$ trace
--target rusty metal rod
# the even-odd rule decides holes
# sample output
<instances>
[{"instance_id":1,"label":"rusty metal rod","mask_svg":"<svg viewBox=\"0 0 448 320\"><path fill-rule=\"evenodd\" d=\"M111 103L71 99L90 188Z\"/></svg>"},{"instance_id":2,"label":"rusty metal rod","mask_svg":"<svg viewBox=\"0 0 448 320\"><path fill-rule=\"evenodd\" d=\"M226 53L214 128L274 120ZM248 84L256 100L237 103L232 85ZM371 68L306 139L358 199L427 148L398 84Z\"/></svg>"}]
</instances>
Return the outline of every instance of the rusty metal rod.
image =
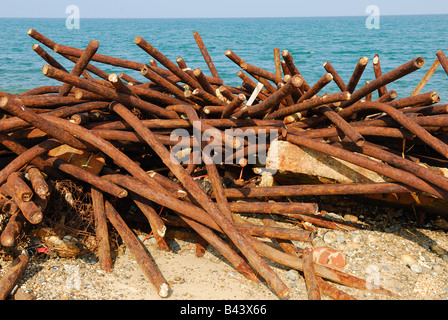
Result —
<instances>
[{"instance_id":1,"label":"rusty metal rod","mask_svg":"<svg viewBox=\"0 0 448 320\"><path fill-rule=\"evenodd\" d=\"M318 106L331 103L345 101L349 100L352 96L346 91L344 92L326 95L312 99L309 99L300 103L280 109L270 114L265 117L266 120L277 119L282 117L286 117L295 113L311 109Z\"/></svg>"},{"instance_id":2,"label":"rusty metal rod","mask_svg":"<svg viewBox=\"0 0 448 320\"><path fill-rule=\"evenodd\" d=\"M369 59L366 57L361 57L358 62L352 75L347 85L347 89L346 90L352 94L355 90L357 85L368 63Z\"/></svg>"},{"instance_id":3,"label":"rusty metal rod","mask_svg":"<svg viewBox=\"0 0 448 320\"><path fill-rule=\"evenodd\" d=\"M118 232L125 243L128 247L145 274L156 289L159 296L163 298L167 297L169 293L169 286L161 273L154 264L143 245L134 234L130 228L126 224L119 214L109 201L105 200L105 213L107 218Z\"/></svg>"},{"instance_id":4,"label":"rusty metal rod","mask_svg":"<svg viewBox=\"0 0 448 320\"><path fill-rule=\"evenodd\" d=\"M375 77L378 78L382 76L382 70L378 54L375 54L375 55L372 61L373 62L373 66ZM385 95L388 91L386 85L384 85L380 87L379 86L378 91L379 97L381 97Z\"/></svg>"},{"instance_id":5,"label":"rusty metal rod","mask_svg":"<svg viewBox=\"0 0 448 320\"><path fill-rule=\"evenodd\" d=\"M99 190L92 186L91 190L91 194L93 210L93 213L95 221L95 230L96 240L98 244L98 257L101 270L109 272L113 271L113 265L110 244L109 234L105 209L104 197L100 190Z\"/></svg>"},{"instance_id":6,"label":"rusty metal rod","mask_svg":"<svg viewBox=\"0 0 448 320\"><path fill-rule=\"evenodd\" d=\"M60 63L49 54L40 46L38 44L34 44L32 47L33 50L45 61L50 65L63 71L68 72Z\"/></svg>"},{"instance_id":7,"label":"rusty metal rod","mask_svg":"<svg viewBox=\"0 0 448 320\"><path fill-rule=\"evenodd\" d=\"M93 55L95 54L99 47L99 42L96 40L92 40L88 45L81 56L80 57L71 71L70 74L76 76L80 76L85 69L89 63ZM70 91L72 87L73 86L67 83L63 83L58 93L59 96L66 96Z\"/></svg>"},{"instance_id":8,"label":"rusty metal rod","mask_svg":"<svg viewBox=\"0 0 448 320\"><path fill-rule=\"evenodd\" d=\"M288 202L246 202L238 201L236 202L229 202L229 205L232 212L237 213L255 213L278 214L308 214L312 215L317 214L319 209L318 204L314 203Z\"/></svg>"},{"instance_id":9,"label":"rusty metal rod","mask_svg":"<svg viewBox=\"0 0 448 320\"><path fill-rule=\"evenodd\" d=\"M123 198L127 196L127 191L124 189L110 182L75 165L68 163L57 157L49 157L46 161L49 165L62 171L82 181L86 182L102 191L107 193L118 198Z\"/></svg>"},{"instance_id":10,"label":"rusty metal rod","mask_svg":"<svg viewBox=\"0 0 448 320\"><path fill-rule=\"evenodd\" d=\"M23 172L18 172L18 171L10 174L8 178L8 183L11 187L10 191L14 193L14 197L18 199L20 199L25 202L31 201L31 200L34 195L34 193L32 189L28 185L25 181Z\"/></svg>"},{"instance_id":11,"label":"rusty metal rod","mask_svg":"<svg viewBox=\"0 0 448 320\"><path fill-rule=\"evenodd\" d=\"M59 140L50 139L42 142L30 148L25 152L21 154L12 161L0 171L0 185L4 183L9 175L13 172L17 171L24 166L29 163L35 158L41 155L62 144Z\"/></svg>"},{"instance_id":12,"label":"rusty metal rod","mask_svg":"<svg viewBox=\"0 0 448 320\"><path fill-rule=\"evenodd\" d=\"M42 70L45 76L64 82L70 83L74 86L103 96L109 99L121 102L126 105L131 105L143 111L149 112L165 118L179 118L175 112L168 111L160 107L132 96L117 92L116 90L105 87L88 80L79 78L63 72L48 65L45 65Z\"/></svg>"},{"instance_id":13,"label":"rusty metal rod","mask_svg":"<svg viewBox=\"0 0 448 320\"><path fill-rule=\"evenodd\" d=\"M114 86L117 91L130 95L135 95L131 88L121 80L121 79L117 74L113 73L111 73L108 78L109 82Z\"/></svg>"},{"instance_id":14,"label":"rusty metal rod","mask_svg":"<svg viewBox=\"0 0 448 320\"><path fill-rule=\"evenodd\" d=\"M27 122L31 125L36 127L62 142L71 146L77 149L87 149L87 146L79 140L66 132L62 129L56 128L49 123L46 119L39 115L33 112L27 108L20 105L20 101L13 100L3 97L0 101L0 108L18 117Z\"/></svg>"},{"instance_id":15,"label":"rusty metal rod","mask_svg":"<svg viewBox=\"0 0 448 320\"><path fill-rule=\"evenodd\" d=\"M16 97L9 97L15 99L20 100L23 105L30 108L51 108L53 109L57 107L74 105L79 104L83 102L73 96L61 97L54 95L19 95Z\"/></svg>"},{"instance_id":16,"label":"rusty metal rod","mask_svg":"<svg viewBox=\"0 0 448 320\"><path fill-rule=\"evenodd\" d=\"M325 86L333 80L333 76L329 73L327 73L321 77L316 83L301 96L297 102L298 103L300 103L308 99L310 99L315 95L321 91Z\"/></svg>"},{"instance_id":17,"label":"rusty metal rod","mask_svg":"<svg viewBox=\"0 0 448 320\"><path fill-rule=\"evenodd\" d=\"M351 140L358 146L363 146L365 139L358 131L354 130L352 126L343 118L331 108L327 106L322 106L318 108L318 112L323 114L338 128Z\"/></svg>"},{"instance_id":18,"label":"rusty metal rod","mask_svg":"<svg viewBox=\"0 0 448 320\"><path fill-rule=\"evenodd\" d=\"M234 111L238 108L242 106L243 102L246 100L246 96L242 94L238 94L224 109L222 112L221 117L221 119L227 118L231 116Z\"/></svg>"},{"instance_id":19,"label":"rusty metal rod","mask_svg":"<svg viewBox=\"0 0 448 320\"><path fill-rule=\"evenodd\" d=\"M239 271L251 280L255 280L257 277L245 261L226 243L218 236L209 229L212 228L222 233L222 231L213 221L206 212L199 208L189 202L183 202L175 197L167 196L160 196L147 185L145 185L131 177L119 175L107 175L106 178L121 184L125 187L146 199L150 200L165 206L180 214L180 218L197 232L222 254ZM164 189L159 187L157 190Z\"/></svg>"},{"instance_id":20,"label":"rusty metal rod","mask_svg":"<svg viewBox=\"0 0 448 320\"><path fill-rule=\"evenodd\" d=\"M309 90L311 88L310 87L301 74L298 69L293 60L292 54L287 50L283 50L282 52L282 56L288 68L293 76L296 75L297 75L301 76L303 80L303 84L302 87L305 92Z\"/></svg>"},{"instance_id":21,"label":"rusty metal rod","mask_svg":"<svg viewBox=\"0 0 448 320\"><path fill-rule=\"evenodd\" d=\"M255 251L248 243L247 238L250 235L236 228L233 222L224 215L215 204L204 192L197 183L193 180L191 176L186 175L185 169L174 161L173 162L172 156L169 152L163 145L159 143L157 139L151 131L142 125L138 118L121 105L115 104L113 108L126 121L133 126L135 130L139 133L159 156L165 164L175 175L194 198L210 215L215 222L222 228L225 233L249 261L252 265L277 293L281 297L287 297L290 291L279 277Z\"/></svg>"},{"instance_id":22,"label":"rusty metal rod","mask_svg":"<svg viewBox=\"0 0 448 320\"><path fill-rule=\"evenodd\" d=\"M316 196L327 195L348 195L371 194L394 193L409 193L418 191L415 188L404 185L400 183L394 183L386 182L384 183L349 183L333 184L311 185L292 185L265 187L260 187L252 188L248 187L242 188L228 188L224 190L225 193L228 198L247 198L270 197L281 197L304 196L308 196L312 195ZM212 192L212 198L214 195Z\"/></svg>"},{"instance_id":23,"label":"rusty metal rod","mask_svg":"<svg viewBox=\"0 0 448 320\"><path fill-rule=\"evenodd\" d=\"M352 126L353 130L354 130L363 136L373 136L388 137L404 139L412 140L416 136L405 129L384 127L364 126ZM335 137L341 135L341 133L338 129L334 127L301 131L296 130L296 129L292 127L288 129L293 133L297 135L301 135L310 138L324 138Z\"/></svg>"},{"instance_id":24,"label":"rusty metal rod","mask_svg":"<svg viewBox=\"0 0 448 320\"><path fill-rule=\"evenodd\" d=\"M127 60L119 58L112 57L105 55L96 53L92 58L92 61L96 61L102 63L107 64L118 67L135 70L140 71L144 64L142 63ZM80 58L84 50L75 48L60 44L56 44L53 50L57 53L61 54L65 56L70 56Z\"/></svg>"},{"instance_id":25,"label":"rusty metal rod","mask_svg":"<svg viewBox=\"0 0 448 320\"><path fill-rule=\"evenodd\" d=\"M29 257L25 254L20 254L13 262L9 269L7 270L5 274L0 280L0 300L6 300L16 285L20 280L26 269L29 263Z\"/></svg>"},{"instance_id":26,"label":"rusty metal rod","mask_svg":"<svg viewBox=\"0 0 448 320\"><path fill-rule=\"evenodd\" d=\"M376 147L372 143L367 143L364 145L353 148L349 144L342 142L342 146L350 150L370 156L383 161L395 167L408 171L425 180L443 189L448 191L448 178L447 178L441 174L435 172L414 162L380 148Z\"/></svg>"},{"instance_id":27,"label":"rusty metal rod","mask_svg":"<svg viewBox=\"0 0 448 320\"><path fill-rule=\"evenodd\" d=\"M43 214L40 208L36 205L34 201L24 201L20 198L19 198L14 190L16 186L12 180L8 177L6 184L2 185L2 189L5 188L5 192L8 194L18 207L22 213L25 218L32 224L37 224L41 222L43 218Z\"/></svg>"},{"instance_id":28,"label":"rusty metal rod","mask_svg":"<svg viewBox=\"0 0 448 320\"><path fill-rule=\"evenodd\" d=\"M46 181L40 170L36 167L32 165L28 165L25 171L26 172L26 176L30 182L32 187L34 191L39 197L44 198L49 196L50 194L50 189L47 182Z\"/></svg>"},{"instance_id":29,"label":"rusty metal rod","mask_svg":"<svg viewBox=\"0 0 448 320\"><path fill-rule=\"evenodd\" d=\"M19 96L23 96L40 95L51 93L58 93L60 86L40 86L42 87L37 87L21 93L20 92Z\"/></svg>"},{"instance_id":30,"label":"rusty metal rod","mask_svg":"<svg viewBox=\"0 0 448 320\"><path fill-rule=\"evenodd\" d=\"M43 160L41 156L35 156L31 155L30 157L26 157L22 156L22 158L18 157L18 159L11 162L9 168L5 167L6 171L4 172L13 172L20 169L23 166L29 162L30 163L35 166L48 175L56 179L63 179L64 175L58 170L50 166ZM20 156L20 155L28 150L28 149L23 146L10 136L2 134L0 134L0 143L13 152ZM13 169L16 168L16 170ZM0 176L5 177L1 175Z\"/></svg>"},{"instance_id":31,"label":"rusty metal rod","mask_svg":"<svg viewBox=\"0 0 448 320\"><path fill-rule=\"evenodd\" d=\"M341 117L346 118L352 113L360 110L371 109L379 110L386 113L403 126L410 131L427 144L446 158L448 157L448 145L443 142L436 137L432 135L424 129L414 121L405 115L401 112L390 106L382 103L374 102L367 102L356 104L343 110L339 113Z\"/></svg>"},{"instance_id":32,"label":"rusty metal rod","mask_svg":"<svg viewBox=\"0 0 448 320\"><path fill-rule=\"evenodd\" d=\"M202 88L204 90L210 94L214 96L216 96L216 91L209 82L200 68L197 68L193 70L193 74L196 80L198 81Z\"/></svg>"},{"instance_id":33,"label":"rusty metal rod","mask_svg":"<svg viewBox=\"0 0 448 320\"><path fill-rule=\"evenodd\" d=\"M89 111L96 109L104 109L110 104L106 102L88 102L72 106L60 108L49 112L48 111L47 115L52 115L58 117L68 117L74 114ZM9 118L0 120L0 132L9 132L13 130L23 129L30 126L29 123L17 117L11 117Z\"/></svg>"},{"instance_id":34,"label":"rusty metal rod","mask_svg":"<svg viewBox=\"0 0 448 320\"><path fill-rule=\"evenodd\" d=\"M205 101L214 105L228 106L227 105L227 103L226 103L215 96L202 89L198 88L197 88L193 90L192 94L195 96L200 98Z\"/></svg>"},{"instance_id":35,"label":"rusty metal rod","mask_svg":"<svg viewBox=\"0 0 448 320\"><path fill-rule=\"evenodd\" d=\"M22 231L24 224L24 218L21 211L17 210L16 212L12 214L2 232L0 238L0 242L2 246L7 247L13 247L17 244L16 240Z\"/></svg>"},{"instance_id":36,"label":"rusty metal rod","mask_svg":"<svg viewBox=\"0 0 448 320\"><path fill-rule=\"evenodd\" d=\"M146 65L142 68L141 73L142 75L152 81L163 87L169 92L177 97L178 99L185 100L184 93L182 89L178 86L164 77L159 74L155 71L150 67L150 66Z\"/></svg>"},{"instance_id":37,"label":"rusty metal rod","mask_svg":"<svg viewBox=\"0 0 448 320\"><path fill-rule=\"evenodd\" d=\"M306 147L340 159L344 160L388 177L398 182L400 182L436 196L443 199L448 196L441 190L430 185L414 175L404 170L394 168L390 166L343 149L338 148L319 141L299 136L292 135L286 133L286 141L297 145Z\"/></svg>"},{"instance_id":38,"label":"rusty metal rod","mask_svg":"<svg viewBox=\"0 0 448 320\"><path fill-rule=\"evenodd\" d=\"M377 287L373 290L370 286L368 286L366 281L362 279L343 272L336 269L316 264L315 269L316 275L336 283L342 284L346 286L358 289L376 292L390 296L394 296L393 292L381 287ZM291 268L301 271L304 269L303 259L291 255L278 250L267 244L255 238L249 238L252 244L260 254L269 259L276 262Z\"/></svg>"},{"instance_id":39,"label":"rusty metal rod","mask_svg":"<svg viewBox=\"0 0 448 320\"><path fill-rule=\"evenodd\" d=\"M439 61L447 75L448 75L448 59L443 51L444 50L440 50L436 52L436 55Z\"/></svg>"},{"instance_id":40,"label":"rusty metal rod","mask_svg":"<svg viewBox=\"0 0 448 320\"><path fill-rule=\"evenodd\" d=\"M240 65L241 68L248 73L254 75L256 75L263 78L271 81L276 84L283 83L283 80L281 76L279 77L275 74L264 69L257 67L246 62L242 62Z\"/></svg>"},{"instance_id":41,"label":"rusty metal rod","mask_svg":"<svg viewBox=\"0 0 448 320\"><path fill-rule=\"evenodd\" d=\"M323 66L327 72L331 74L333 77L334 82L335 82L342 92L347 91L347 86L344 82L340 76L334 68L329 61L326 61Z\"/></svg>"},{"instance_id":42,"label":"rusty metal rod","mask_svg":"<svg viewBox=\"0 0 448 320\"><path fill-rule=\"evenodd\" d=\"M131 197L136 205L139 207L140 211L144 214L148 221L150 225L153 235L156 240L159 250L168 251L169 253L170 249L164 238L166 233L166 227L163 221L157 213L152 207L149 202L149 201L137 195L131 193Z\"/></svg>"},{"instance_id":43,"label":"rusty metal rod","mask_svg":"<svg viewBox=\"0 0 448 320\"><path fill-rule=\"evenodd\" d=\"M306 247L303 251L303 269L305 280L308 297L309 300L321 300L321 294L315 270L313 259L313 250Z\"/></svg>"},{"instance_id":44,"label":"rusty metal rod","mask_svg":"<svg viewBox=\"0 0 448 320\"><path fill-rule=\"evenodd\" d=\"M180 78L183 82L193 88L197 88L199 86L198 82L187 74L175 64L172 62L165 56L160 52L141 37L137 36L134 41L138 46L158 61L169 70L174 74Z\"/></svg>"},{"instance_id":45,"label":"rusty metal rod","mask_svg":"<svg viewBox=\"0 0 448 320\"><path fill-rule=\"evenodd\" d=\"M368 84L353 92L352 97L349 101L343 102L341 105L342 108L346 107L355 103L364 97L368 94L386 85L411 73L423 67L425 63L425 59L418 57L388 72L373 80Z\"/></svg>"},{"instance_id":46,"label":"rusty metal rod","mask_svg":"<svg viewBox=\"0 0 448 320\"><path fill-rule=\"evenodd\" d=\"M440 97L436 91L432 91L412 96L388 102L385 103L397 109L400 109L414 106L429 105L436 103L440 101Z\"/></svg>"},{"instance_id":47,"label":"rusty metal rod","mask_svg":"<svg viewBox=\"0 0 448 320\"><path fill-rule=\"evenodd\" d=\"M218 78L219 80L220 77L212 60L206 48L198 31L194 31L193 35L197 44L206 63L213 77Z\"/></svg>"},{"instance_id":48,"label":"rusty metal rod","mask_svg":"<svg viewBox=\"0 0 448 320\"><path fill-rule=\"evenodd\" d=\"M272 120L250 119L201 119L202 123L217 128L233 128L255 126L274 126L283 127L283 120ZM150 119L141 121L148 129L162 129L185 128L192 128L191 124L188 120L178 119ZM122 121L112 121L114 122L102 123L92 123L85 126L86 128L99 130L104 129L122 130L131 129L130 125Z\"/></svg>"},{"instance_id":49,"label":"rusty metal rod","mask_svg":"<svg viewBox=\"0 0 448 320\"><path fill-rule=\"evenodd\" d=\"M424 87L440 65L440 62L437 58L432 65L422 79L418 84L411 94L411 96L414 96L420 93Z\"/></svg>"},{"instance_id":50,"label":"rusty metal rod","mask_svg":"<svg viewBox=\"0 0 448 320\"><path fill-rule=\"evenodd\" d=\"M242 114L246 113L251 117L265 113L269 110L274 108L280 104L282 99L289 95L296 88L300 87L303 83L302 78L297 75L291 78L286 84L274 93L270 95L267 99L258 104L254 105L235 113L235 117L239 118Z\"/></svg>"}]
</instances>

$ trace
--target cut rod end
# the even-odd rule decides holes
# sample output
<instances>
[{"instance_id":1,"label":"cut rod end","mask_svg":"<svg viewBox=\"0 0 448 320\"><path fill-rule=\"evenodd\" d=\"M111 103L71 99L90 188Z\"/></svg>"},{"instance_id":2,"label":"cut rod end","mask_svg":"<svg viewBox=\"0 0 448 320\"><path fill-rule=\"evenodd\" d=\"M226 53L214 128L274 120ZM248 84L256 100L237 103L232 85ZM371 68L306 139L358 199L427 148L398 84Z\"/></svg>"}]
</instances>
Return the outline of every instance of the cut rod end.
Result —
<instances>
[{"instance_id":1,"label":"cut rod end","mask_svg":"<svg viewBox=\"0 0 448 320\"><path fill-rule=\"evenodd\" d=\"M238 93L237 99L244 102L246 100L246 96L244 94L240 93L239 95Z\"/></svg>"},{"instance_id":2,"label":"cut rod end","mask_svg":"<svg viewBox=\"0 0 448 320\"><path fill-rule=\"evenodd\" d=\"M303 78L301 76L297 75L296 75L291 78L292 84L296 87L298 87L302 86L303 82Z\"/></svg>"},{"instance_id":3,"label":"cut rod end","mask_svg":"<svg viewBox=\"0 0 448 320\"><path fill-rule=\"evenodd\" d=\"M110 75L109 73L108 79L109 81L114 83L118 82L118 78L119 78L117 74L113 73L111 73Z\"/></svg>"},{"instance_id":4,"label":"cut rod end","mask_svg":"<svg viewBox=\"0 0 448 320\"><path fill-rule=\"evenodd\" d=\"M415 63L414 63L417 68L422 68L425 64L425 59L423 57L419 57L415 59Z\"/></svg>"},{"instance_id":5,"label":"cut rod end","mask_svg":"<svg viewBox=\"0 0 448 320\"><path fill-rule=\"evenodd\" d=\"M93 47L91 48L97 49L99 48L99 44L100 45L98 40L91 40L89 44L89 46Z\"/></svg>"},{"instance_id":6,"label":"cut rod end","mask_svg":"<svg viewBox=\"0 0 448 320\"><path fill-rule=\"evenodd\" d=\"M351 98L351 93L347 91L346 92L346 100L350 100Z\"/></svg>"},{"instance_id":7,"label":"cut rod end","mask_svg":"<svg viewBox=\"0 0 448 320\"><path fill-rule=\"evenodd\" d=\"M367 57L361 57L359 61L359 63L363 66L367 65L367 64L369 60Z\"/></svg>"},{"instance_id":8,"label":"cut rod end","mask_svg":"<svg viewBox=\"0 0 448 320\"><path fill-rule=\"evenodd\" d=\"M134 40L134 43L138 45L143 42L143 38L141 36L137 36Z\"/></svg>"},{"instance_id":9,"label":"cut rod end","mask_svg":"<svg viewBox=\"0 0 448 320\"><path fill-rule=\"evenodd\" d=\"M435 91L434 90L431 94L431 97L433 102L437 102L439 100L439 96L437 92Z\"/></svg>"},{"instance_id":10,"label":"cut rod end","mask_svg":"<svg viewBox=\"0 0 448 320\"><path fill-rule=\"evenodd\" d=\"M159 289L158 293L160 297L164 298L168 297L169 291L169 287L166 283L162 283L159 288Z\"/></svg>"},{"instance_id":11,"label":"cut rod end","mask_svg":"<svg viewBox=\"0 0 448 320\"><path fill-rule=\"evenodd\" d=\"M202 72L201 69L197 68L193 70L193 73L195 77L196 77L200 76Z\"/></svg>"},{"instance_id":12,"label":"cut rod end","mask_svg":"<svg viewBox=\"0 0 448 320\"><path fill-rule=\"evenodd\" d=\"M48 75L50 68L50 66L48 65L44 65L42 69L43 74L46 76Z\"/></svg>"},{"instance_id":13,"label":"cut rod end","mask_svg":"<svg viewBox=\"0 0 448 320\"><path fill-rule=\"evenodd\" d=\"M5 107L8 103L9 101L8 97L1 97L0 100L0 108L1 108Z\"/></svg>"}]
</instances>

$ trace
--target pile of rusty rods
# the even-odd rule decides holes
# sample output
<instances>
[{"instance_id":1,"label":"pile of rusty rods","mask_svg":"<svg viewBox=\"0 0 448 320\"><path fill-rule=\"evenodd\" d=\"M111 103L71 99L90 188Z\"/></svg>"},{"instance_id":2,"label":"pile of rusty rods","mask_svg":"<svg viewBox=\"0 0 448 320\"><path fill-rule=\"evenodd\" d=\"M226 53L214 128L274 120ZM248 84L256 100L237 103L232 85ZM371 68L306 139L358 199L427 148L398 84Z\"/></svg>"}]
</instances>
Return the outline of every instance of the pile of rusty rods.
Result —
<instances>
[{"instance_id":1,"label":"pile of rusty rods","mask_svg":"<svg viewBox=\"0 0 448 320\"><path fill-rule=\"evenodd\" d=\"M354 226L326 220L315 203L265 201L270 198L301 196L398 194L420 194L444 200L448 200L448 177L418 164L422 160L446 166L448 154L448 105L435 105L441 101L436 91L420 93L439 65L448 73L448 61L443 51L436 52L436 60L409 97L397 99L399 94L387 87L393 82L424 67L425 59L418 57L386 73L382 72L378 54L373 57L374 79L361 85L360 81L369 61L367 57L360 58L347 85L328 60L323 66L326 72L315 84L309 84L300 72L289 51L274 48L274 73L246 62L230 49L224 55L241 68L236 75L243 81L239 87L224 84L198 32L193 35L211 75L198 68L192 70L181 56L173 62L141 37L135 37L135 44L154 59L147 64L99 54L99 42L93 39L84 50L56 43L31 28L28 35L57 54L73 62L73 69L68 71L38 43L31 48L47 63L42 69L43 75L62 84L39 87L20 94L1 93L0 141L3 155L17 154L0 172L0 203L2 211L9 219L1 234L1 245L13 249L25 223L36 225L42 221L51 193L46 179L60 180L69 177L90 186L100 267L110 272L112 268L108 222L113 226L161 297L168 297L170 290L169 285L114 204L116 199L129 197L147 218L159 250L171 251L165 240L167 225L186 227L198 234L198 246L207 242L248 279L259 282L262 277L281 299L289 296L289 289L267 263L265 258L303 272L309 299L320 299L322 294L334 299L356 299L334 286L330 282L392 296L392 292L335 268L313 262L313 249L298 251L291 241L314 242L312 229L285 228L265 214L284 216L294 222L300 221L325 228L353 230ZM226 135L226 129L241 129L243 133L277 130L279 139L353 163L389 178L392 182L376 183L347 183L256 187L240 184L224 189L219 171L224 164L218 164L202 149L211 145L216 148L234 150L226 160L231 160L233 166L244 168L250 155L269 150L269 143L254 143ZM50 151L64 145L91 155L103 155L113 165L105 164L100 173L94 173L61 157L49 155ZM0 297L5 300L26 269L30 258L22 252L0 282ZM150 153L140 146L147 146L162 161L171 176L146 168L131 157L136 151ZM206 144L193 134L186 141L172 135L173 129L197 130L217 134ZM171 147L182 143L201 147L190 149L190 162L181 163L173 158ZM195 180L193 173L203 166L213 191L208 194ZM128 69L129 73L107 74L92 62ZM261 213L263 224L254 224L236 213ZM341 92L329 94L321 93L333 80ZM178 215L158 215L153 204L169 209ZM281 252L257 238L268 238L280 245ZM136 73L147 80L139 81L131 75ZM378 99L372 100L377 91Z\"/></svg>"}]
</instances>

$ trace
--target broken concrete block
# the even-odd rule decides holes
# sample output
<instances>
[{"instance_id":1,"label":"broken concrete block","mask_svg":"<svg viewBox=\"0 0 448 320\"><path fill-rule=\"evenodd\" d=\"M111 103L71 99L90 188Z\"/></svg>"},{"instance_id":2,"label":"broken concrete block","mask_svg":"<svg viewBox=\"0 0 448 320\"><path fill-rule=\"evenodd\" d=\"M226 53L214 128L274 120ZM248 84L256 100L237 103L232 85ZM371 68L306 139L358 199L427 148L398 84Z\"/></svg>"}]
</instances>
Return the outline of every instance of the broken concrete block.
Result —
<instances>
[{"instance_id":1,"label":"broken concrete block","mask_svg":"<svg viewBox=\"0 0 448 320\"><path fill-rule=\"evenodd\" d=\"M287 182L284 180L293 180L297 183L314 183L318 182L323 183L356 183L389 182L393 180L372 171L322 153L305 147L300 147L286 141L276 140L271 143L267 158L266 167L270 172L274 172L274 178L280 182Z\"/></svg>"}]
</instances>

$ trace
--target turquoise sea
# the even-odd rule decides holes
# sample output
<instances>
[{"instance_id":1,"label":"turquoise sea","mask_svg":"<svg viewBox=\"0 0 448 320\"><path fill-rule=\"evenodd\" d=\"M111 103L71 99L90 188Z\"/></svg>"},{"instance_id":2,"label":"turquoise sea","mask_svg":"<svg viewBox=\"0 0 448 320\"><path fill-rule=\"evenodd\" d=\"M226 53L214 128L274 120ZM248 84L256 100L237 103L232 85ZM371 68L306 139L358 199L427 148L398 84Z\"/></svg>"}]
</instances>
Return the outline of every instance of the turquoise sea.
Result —
<instances>
[{"instance_id":1,"label":"turquoise sea","mask_svg":"<svg viewBox=\"0 0 448 320\"><path fill-rule=\"evenodd\" d=\"M347 83L360 57L365 56L371 59L358 86L374 78L372 60L375 54L379 54L383 73L388 71L416 57L423 57L427 63L422 69L390 85L388 90L396 90L401 98L410 94L436 58L435 52L441 49L448 55L448 15L423 15L418 16L380 16L380 29L367 29L365 17L274 18L178 19L80 19L80 29L66 29L65 19L0 19L0 91L19 93L35 87L57 83L43 76L41 69L45 63L31 48L36 41L27 35L27 29L33 28L57 43L83 48L94 38L100 42L99 53L146 63L152 58L134 44L134 37L141 36L173 61L182 56L190 68L199 68L210 74L193 37L194 30L199 32L221 76L228 85L238 85L242 82L235 73L240 69L223 54L229 48L247 62L274 72L274 47L291 51L298 68L310 85L326 73L323 64L328 60ZM423 91L437 91L443 102L448 100L448 77L440 66ZM44 46L44 48L69 70L74 65ZM93 63L107 72L121 73L123 69L97 63ZM332 83L324 90L329 93L338 91L337 85ZM138 79L143 79L139 72L126 70L128 74Z\"/></svg>"}]
</instances>

